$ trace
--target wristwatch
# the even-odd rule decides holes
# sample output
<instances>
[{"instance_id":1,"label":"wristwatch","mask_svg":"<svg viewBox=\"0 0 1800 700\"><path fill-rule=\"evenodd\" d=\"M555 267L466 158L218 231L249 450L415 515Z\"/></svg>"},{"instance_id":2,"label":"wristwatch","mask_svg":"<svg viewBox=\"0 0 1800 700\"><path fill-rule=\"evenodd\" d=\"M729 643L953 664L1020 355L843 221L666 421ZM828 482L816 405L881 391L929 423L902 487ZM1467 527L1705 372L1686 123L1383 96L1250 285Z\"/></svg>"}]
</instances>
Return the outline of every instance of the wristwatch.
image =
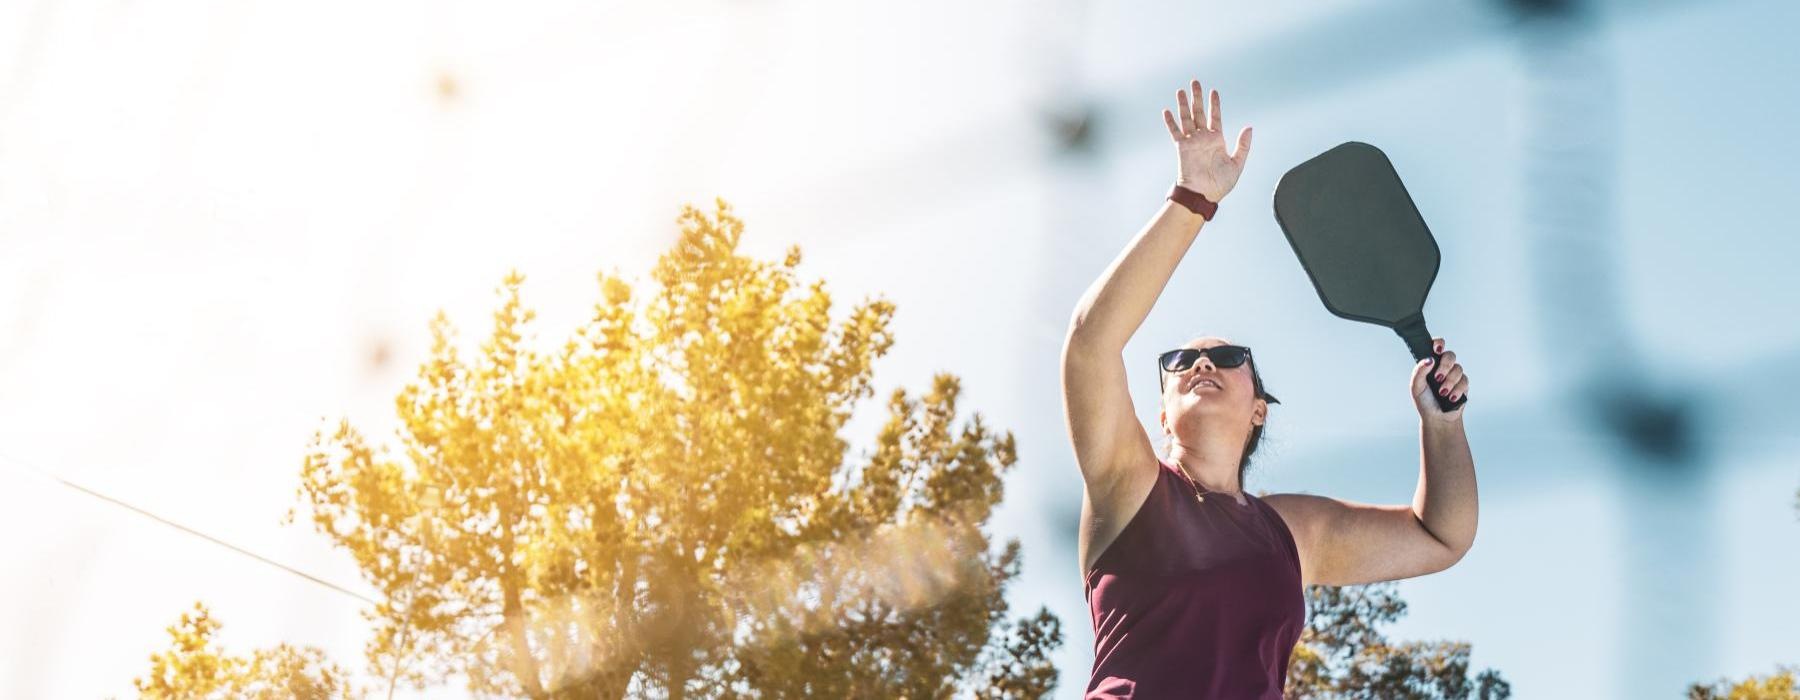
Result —
<instances>
[{"instance_id":1,"label":"wristwatch","mask_svg":"<svg viewBox=\"0 0 1800 700\"><path fill-rule=\"evenodd\" d=\"M1166 199L1173 201L1202 216L1204 220L1210 221L1217 209L1217 203L1210 201L1203 194L1176 184L1172 188Z\"/></svg>"}]
</instances>

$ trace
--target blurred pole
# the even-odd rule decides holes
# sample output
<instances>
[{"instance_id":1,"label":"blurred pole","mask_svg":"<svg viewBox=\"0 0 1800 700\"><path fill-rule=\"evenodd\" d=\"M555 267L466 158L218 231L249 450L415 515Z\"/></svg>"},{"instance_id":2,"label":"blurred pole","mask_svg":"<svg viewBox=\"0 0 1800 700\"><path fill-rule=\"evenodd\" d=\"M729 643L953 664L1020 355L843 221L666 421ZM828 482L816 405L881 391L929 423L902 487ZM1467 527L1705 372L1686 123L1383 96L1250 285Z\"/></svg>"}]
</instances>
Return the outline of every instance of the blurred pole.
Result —
<instances>
[{"instance_id":1,"label":"blurred pole","mask_svg":"<svg viewBox=\"0 0 1800 700\"><path fill-rule=\"evenodd\" d=\"M1580 402L1594 429L1601 432L1615 454L1622 522L1617 546L1622 582L1617 658L1619 698L1673 697L1712 668L1716 530L1703 460L1693 436L1693 396L1679 396L1654 386L1630 331L1618 269L1621 261L1616 214L1621 96L1616 71L1598 21L1576 0L1513 0L1522 20L1520 43L1528 83L1525 103L1525 202L1521 203L1537 277L1533 282L1550 376ZM1666 107L1679 110L1680 95L1670 95Z\"/></svg>"}]
</instances>

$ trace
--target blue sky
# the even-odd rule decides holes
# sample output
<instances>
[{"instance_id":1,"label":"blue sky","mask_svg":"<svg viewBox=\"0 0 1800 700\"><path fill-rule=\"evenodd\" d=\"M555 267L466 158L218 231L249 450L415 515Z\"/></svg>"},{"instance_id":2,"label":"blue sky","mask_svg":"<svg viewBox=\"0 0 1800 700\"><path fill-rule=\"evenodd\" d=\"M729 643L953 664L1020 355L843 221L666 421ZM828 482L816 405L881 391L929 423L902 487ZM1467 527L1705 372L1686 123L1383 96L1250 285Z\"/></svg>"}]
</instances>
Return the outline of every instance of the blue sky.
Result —
<instances>
[{"instance_id":1,"label":"blue sky","mask_svg":"<svg viewBox=\"0 0 1800 700\"><path fill-rule=\"evenodd\" d=\"M1787 87L1800 62L1787 34L1800 9L1775 1L1615 3L1549 79L1504 17L1479 4L1243 2L1200 11L1182 4L1043 4L549 3L523 8L473 3L145 5L66 3L8 7L0 17L0 454L121 496L340 582L357 583L354 565L302 527L282 527L305 439L321 418L348 416L377 435L392 427L391 398L427 350L426 320L441 306L471 337L481 328L506 268L522 269L543 337L554 340L585 316L598 269L640 275L671 238L678 205L724 195L750 223L744 247L768 258L796 242L843 303L878 294L898 303L895 350L878 365L877 389L922 390L937 370L964 377L964 406L1018 435L1021 458L993 530L1025 542L1026 570L1009 598L1021 614L1047 604L1065 623L1062 698L1080 695L1093 644L1072 546L1080 486L1063 432L1054 362L1073 301L1156 209L1175 166L1159 114L1190 75L1224 92L1226 129L1256 125L1252 162L1126 352L1141 419L1155 425L1148 357L1201 332L1253 344L1279 405L1249 487L1405 503L1417 477L1416 416L1404 392L1411 362L1391 333L1325 313L1268 213L1274 181L1286 168L1345 139L1379 144L1393 158L1445 254L1426 314L1474 377L1467 422L1484 497L1477 547L1453 570L1401 583L1411 611L1394 636L1470 640L1476 665L1500 669L1521 697L1672 697L1688 682L1800 663L1800 525L1792 506L1800 478L1792 395L1800 347L1791 216L1800 104ZM14 470L0 476L0 526L19 534L0 589L0 618L23 621L0 639L0 695L124 696L167 626L196 598L213 605L228 645L313 644L358 667L363 634L356 603ZM1691 478L1667 479L1587 418L1573 384L1624 357L1638 358L1637 383L1690 409L1698 438ZM1551 173L1599 178L1602 194L1574 220L1603 223L1610 267L1571 281L1541 176L1548 155ZM1073 156L1055 148L1043 116L1085 106L1096 114L1094 150ZM1565 314L1599 309L1614 320L1615 334L1571 332ZM845 433L859 448L872 441L882 407L871 400ZM458 86L452 102L437 96L444 75Z\"/></svg>"}]
</instances>

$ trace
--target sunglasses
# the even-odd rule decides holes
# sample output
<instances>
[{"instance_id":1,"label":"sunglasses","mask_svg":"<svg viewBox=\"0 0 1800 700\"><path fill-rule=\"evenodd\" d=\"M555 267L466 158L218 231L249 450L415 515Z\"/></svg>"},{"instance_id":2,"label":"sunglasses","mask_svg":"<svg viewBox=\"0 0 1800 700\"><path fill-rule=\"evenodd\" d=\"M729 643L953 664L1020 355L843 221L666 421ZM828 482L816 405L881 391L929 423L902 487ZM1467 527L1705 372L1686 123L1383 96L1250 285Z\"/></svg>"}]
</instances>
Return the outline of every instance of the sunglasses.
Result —
<instances>
[{"instance_id":1,"label":"sunglasses","mask_svg":"<svg viewBox=\"0 0 1800 700\"><path fill-rule=\"evenodd\" d=\"M1218 368L1233 368L1243 365L1251 360L1251 351L1248 347L1233 345L1220 345L1201 349L1189 348L1180 348L1162 353L1158 356L1159 374L1159 387L1166 387L1166 383L1163 379L1163 372L1178 373L1188 370L1204 355ZM1280 403L1273 396L1264 392L1260 379L1252 364L1253 383L1257 395L1269 403Z\"/></svg>"}]
</instances>

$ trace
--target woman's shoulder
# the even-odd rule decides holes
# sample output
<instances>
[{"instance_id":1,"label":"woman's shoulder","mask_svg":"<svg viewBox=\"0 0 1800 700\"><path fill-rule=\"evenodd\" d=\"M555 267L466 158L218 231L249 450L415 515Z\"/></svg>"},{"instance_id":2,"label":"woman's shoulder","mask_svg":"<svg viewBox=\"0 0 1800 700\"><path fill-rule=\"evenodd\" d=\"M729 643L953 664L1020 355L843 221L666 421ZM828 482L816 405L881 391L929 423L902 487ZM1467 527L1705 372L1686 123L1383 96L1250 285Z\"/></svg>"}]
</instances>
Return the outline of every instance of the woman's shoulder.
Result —
<instances>
[{"instance_id":1,"label":"woman's shoulder","mask_svg":"<svg viewBox=\"0 0 1800 700\"><path fill-rule=\"evenodd\" d=\"M1322 522L1327 515L1334 501L1327 497L1303 493L1269 493L1256 498L1273 515L1288 532L1289 537L1298 541L1305 539L1318 523Z\"/></svg>"},{"instance_id":2,"label":"woman's shoulder","mask_svg":"<svg viewBox=\"0 0 1800 700\"><path fill-rule=\"evenodd\" d=\"M1316 500L1323 497L1300 493L1265 493L1254 497L1256 500L1278 514L1291 525L1297 520L1305 520L1309 512L1316 510L1317 506Z\"/></svg>"}]
</instances>

